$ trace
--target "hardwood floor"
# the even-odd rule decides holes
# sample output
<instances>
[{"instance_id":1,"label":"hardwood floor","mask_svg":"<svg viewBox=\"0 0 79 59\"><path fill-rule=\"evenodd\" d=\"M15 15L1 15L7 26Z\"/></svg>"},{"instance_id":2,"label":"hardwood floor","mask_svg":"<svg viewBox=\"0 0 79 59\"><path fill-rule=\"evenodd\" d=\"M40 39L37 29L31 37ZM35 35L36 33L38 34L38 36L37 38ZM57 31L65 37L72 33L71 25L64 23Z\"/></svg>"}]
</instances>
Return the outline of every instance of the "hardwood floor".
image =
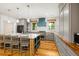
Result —
<instances>
[{"instance_id":1,"label":"hardwood floor","mask_svg":"<svg viewBox=\"0 0 79 59\"><path fill-rule=\"evenodd\" d=\"M24 53L19 51L19 50L14 51L6 50L4 52L4 49L0 49L0 56L29 56L30 54L29 55L29 50L28 50L25 52Z\"/></svg>"},{"instance_id":2,"label":"hardwood floor","mask_svg":"<svg viewBox=\"0 0 79 59\"><path fill-rule=\"evenodd\" d=\"M37 50L35 56L59 56L59 55L55 42L51 40L50 41L48 40L41 40L40 42L40 46Z\"/></svg>"},{"instance_id":3,"label":"hardwood floor","mask_svg":"<svg viewBox=\"0 0 79 59\"><path fill-rule=\"evenodd\" d=\"M40 47L39 47L34 55L35 56L59 56L59 55L55 42L50 40L43 40L45 41L41 40L40 43ZM27 51L24 53L20 53L20 51L19 50L15 51L6 50L2 49L0 49L0 56L30 56L29 51Z\"/></svg>"}]
</instances>

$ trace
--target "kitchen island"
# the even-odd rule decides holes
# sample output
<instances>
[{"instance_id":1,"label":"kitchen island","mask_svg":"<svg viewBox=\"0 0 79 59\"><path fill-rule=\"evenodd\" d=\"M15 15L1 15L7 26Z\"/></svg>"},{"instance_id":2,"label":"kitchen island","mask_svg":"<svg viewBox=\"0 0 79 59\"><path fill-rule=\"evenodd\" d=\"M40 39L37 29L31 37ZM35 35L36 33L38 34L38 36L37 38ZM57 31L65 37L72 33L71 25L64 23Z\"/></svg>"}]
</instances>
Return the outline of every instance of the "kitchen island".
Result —
<instances>
[{"instance_id":1,"label":"kitchen island","mask_svg":"<svg viewBox=\"0 0 79 59\"><path fill-rule=\"evenodd\" d=\"M7 52L6 55L13 55L12 51L13 52L13 50L15 50L12 45L14 44L14 46L17 50L18 48L19 53L17 54L22 55L21 52L23 52L24 54L25 50L21 50L24 49L29 50L28 54L30 54L27 56L31 55L29 56L33 56L35 51L35 40L34 42L35 38L36 38L41 34L37 33L32 33L22 34L19 33L15 34L0 34L0 43L0 48L3 48L4 49L3 53L5 56L5 52L6 48L10 51L11 51L9 54ZM22 43L22 41L25 37L26 41L26 42L23 41ZM3 45L1 45L2 44L3 42ZM16 52L15 55L16 57ZM17 39L18 39L18 40L17 41ZM24 43L23 44L23 42L24 42ZM7 45L7 43L8 43L8 44ZM19 45L19 46L18 47L18 45ZM21 47L22 45L22 48ZM26 52L26 53L27 53L28 52Z\"/></svg>"}]
</instances>

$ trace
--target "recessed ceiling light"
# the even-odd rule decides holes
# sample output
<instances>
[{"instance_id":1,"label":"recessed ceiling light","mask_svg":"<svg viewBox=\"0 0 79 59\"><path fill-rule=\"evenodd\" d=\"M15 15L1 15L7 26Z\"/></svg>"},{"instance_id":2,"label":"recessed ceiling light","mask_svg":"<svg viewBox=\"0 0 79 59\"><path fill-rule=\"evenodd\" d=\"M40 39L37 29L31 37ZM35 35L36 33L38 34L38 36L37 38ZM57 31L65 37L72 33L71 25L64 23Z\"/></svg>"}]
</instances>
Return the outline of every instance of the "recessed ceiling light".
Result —
<instances>
[{"instance_id":1,"label":"recessed ceiling light","mask_svg":"<svg viewBox=\"0 0 79 59\"><path fill-rule=\"evenodd\" d=\"M27 20L28 24L30 21L30 19L28 17Z\"/></svg>"},{"instance_id":2,"label":"recessed ceiling light","mask_svg":"<svg viewBox=\"0 0 79 59\"><path fill-rule=\"evenodd\" d=\"M19 10L19 8L15 8L18 10Z\"/></svg>"},{"instance_id":3,"label":"recessed ceiling light","mask_svg":"<svg viewBox=\"0 0 79 59\"><path fill-rule=\"evenodd\" d=\"M15 21L18 23L19 23L19 20Z\"/></svg>"},{"instance_id":4,"label":"recessed ceiling light","mask_svg":"<svg viewBox=\"0 0 79 59\"><path fill-rule=\"evenodd\" d=\"M8 11L11 11L11 9L8 9Z\"/></svg>"},{"instance_id":5,"label":"recessed ceiling light","mask_svg":"<svg viewBox=\"0 0 79 59\"><path fill-rule=\"evenodd\" d=\"M31 5L27 5L28 9L30 6Z\"/></svg>"},{"instance_id":6,"label":"recessed ceiling light","mask_svg":"<svg viewBox=\"0 0 79 59\"><path fill-rule=\"evenodd\" d=\"M11 23L10 19L9 21L8 19L8 23Z\"/></svg>"}]
</instances>

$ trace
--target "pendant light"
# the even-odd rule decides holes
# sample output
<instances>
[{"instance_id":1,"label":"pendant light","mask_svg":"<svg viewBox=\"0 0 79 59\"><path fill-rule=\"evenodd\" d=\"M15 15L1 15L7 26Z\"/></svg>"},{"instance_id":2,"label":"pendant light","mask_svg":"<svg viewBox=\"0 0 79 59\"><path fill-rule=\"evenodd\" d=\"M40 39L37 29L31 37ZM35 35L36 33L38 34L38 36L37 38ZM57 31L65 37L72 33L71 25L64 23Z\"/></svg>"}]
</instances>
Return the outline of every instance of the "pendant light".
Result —
<instances>
[{"instance_id":1,"label":"pendant light","mask_svg":"<svg viewBox=\"0 0 79 59\"><path fill-rule=\"evenodd\" d=\"M8 21L6 22L10 23L11 23L11 22L8 16ZM10 10L12 9L8 9L8 12L12 11Z\"/></svg>"},{"instance_id":2,"label":"pendant light","mask_svg":"<svg viewBox=\"0 0 79 59\"><path fill-rule=\"evenodd\" d=\"M16 22L19 23L19 20L17 18Z\"/></svg>"},{"instance_id":3,"label":"pendant light","mask_svg":"<svg viewBox=\"0 0 79 59\"><path fill-rule=\"evenodd\" d=\"M29 13L30 5L27 5L28 11L28 13L27 22L30 23Z\"/></svg>"},{"instance_id":4,"label":"pendant light","mask_svg":"<svg viewBox=\"0 0 79 59\"><path fill-rule=\"evenodd\" d=\"M19 12L18 12L20 8L18 7L16 9L17 10L17 15L19 15ZM19 21L19 19L16 20L17 23L21 22ZM18 16L17 16L18 17Z\"/></svg>"}]
</instances>

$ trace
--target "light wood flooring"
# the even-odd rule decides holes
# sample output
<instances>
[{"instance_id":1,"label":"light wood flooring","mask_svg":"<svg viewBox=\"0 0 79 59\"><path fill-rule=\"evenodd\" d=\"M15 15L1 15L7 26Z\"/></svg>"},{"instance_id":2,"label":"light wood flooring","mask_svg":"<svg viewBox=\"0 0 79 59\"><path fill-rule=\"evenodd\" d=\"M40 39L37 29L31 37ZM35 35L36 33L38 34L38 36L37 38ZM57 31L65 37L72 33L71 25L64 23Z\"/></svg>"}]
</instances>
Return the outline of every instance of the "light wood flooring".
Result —
<instances>
[{"instance_id":1,"label":"light wood flooring","mask_svg":"<svg viewBox=\"0 0 79 59\"><path fill-rule=\"evenodd\" d=\"M29 56L30 54L29 55L29 50L25 51L27 52L22 52L22 53L18 50L16 50L12 51L8 49L4 50L5 49L0 49L0 56Z\"/></svg>"},{"instance_id":2,"label":"light wood flooring","mask_svg":"<svg viewBox=\"0 0 79 59\"><path fill-rule=\"evenodd\" d=\"M40 46L37 50L35 56L59 56L59 55L55 42L51 40L41 40L40 42Z\"/></svg>"},{"instance_id":3,"label":"light wood flooring","mask_svg":"<svg viewBox=\"0 0 79 59\"><path fill-rule=\"evenodd\" d=\"M41 40L40 43L40 47L39 47L34 55L35 56L59 56L59 55L55 42L50 40L43 40L45 41ZM22 53L18 50L12 51L5 49L7 50L1 49L0 50L0 56L30 56L29 51L28 49L25 53Z\"/></svg>"}]
</instances>

